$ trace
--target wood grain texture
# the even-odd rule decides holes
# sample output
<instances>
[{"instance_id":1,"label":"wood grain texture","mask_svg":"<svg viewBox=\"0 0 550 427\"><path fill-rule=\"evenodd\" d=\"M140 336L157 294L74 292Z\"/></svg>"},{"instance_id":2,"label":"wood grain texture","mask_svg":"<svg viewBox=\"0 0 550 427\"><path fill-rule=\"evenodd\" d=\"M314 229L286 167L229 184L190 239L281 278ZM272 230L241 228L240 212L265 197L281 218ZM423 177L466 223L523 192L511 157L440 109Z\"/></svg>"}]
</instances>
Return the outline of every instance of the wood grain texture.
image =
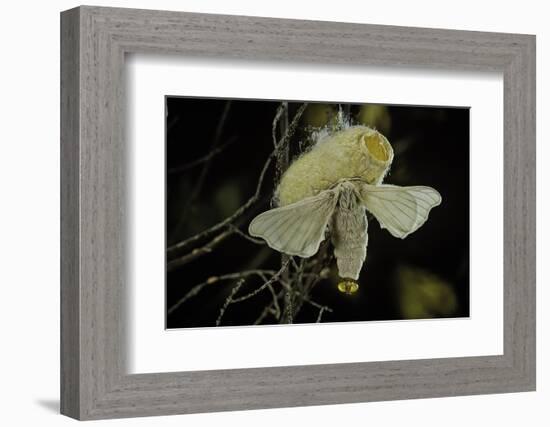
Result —
<instances>
[{"instance_id":1,"label":"wood grain texture","mask_svg":"<svg viewBox=\"0 0 550 427\"><path fill-rule=\"evenodd\" d=\"M61 119L61 140L60 161L62 166L61 173L61 243L61 328L60 352L61 358L61 412L76 418L80 413L80 386L79 375L80 371L79 340L79 264L79 165L79 98L80 94L79 81L79 15L78 10L71 10L64 14L61 21L61 77L62 99L60 115Z\"/></svg>"},{"instance_id":2,"label":"wood grain texture","mask_svg":"<svg viewBox=\"0 0 550 427\"><path fill-rule=\"evenodd\" d=\"M231 16L90 7L82 7L62 13L61 120L62 256L61 401L62 413L78 419L93 419L311 405L534 390L535 381L535 36ZM445 69L502 71L504 78L504 355L496 356L362 363L128 375L125 368L126 347L125 300L128 276L126 254L126 145L124 137L124 55L128 53L176 54L191 57L236 58L245 60L290 61L297 65L314 62L327 67L343 64L349 67L372 65Z\"/></svg>"}]
</instances>

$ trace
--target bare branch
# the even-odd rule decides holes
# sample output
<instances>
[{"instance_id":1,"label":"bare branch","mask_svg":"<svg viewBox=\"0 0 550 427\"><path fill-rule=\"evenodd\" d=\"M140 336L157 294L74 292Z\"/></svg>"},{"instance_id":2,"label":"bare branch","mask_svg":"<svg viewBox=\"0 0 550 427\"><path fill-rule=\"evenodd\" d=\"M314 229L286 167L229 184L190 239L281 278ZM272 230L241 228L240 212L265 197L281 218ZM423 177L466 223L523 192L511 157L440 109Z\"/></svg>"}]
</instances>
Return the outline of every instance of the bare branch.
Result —
<instances>
[{"instance_id":1,"label":"bare branch","mask_svg":"<svg viewBox=\"0 0 550 427\"><path fill-rule=\"evenodd\" d=\"M232 137L225 143L220 146L213 149L206 155L183 165L175 167L168 169L167 173L170 174L182 173L187 171L211 159L217 155L221 153L228 147L234 143L237 139L236 137Z\"/></svg>"},{"instance_id":2,"label":"bare branch","mask_svg":"<svg viewBox=\"0 0 550 427\"><path fill-rule=\"evenodd\" d=\"M230 280L239 279L253 275L257 275L263 278L267 274L275 274L275 270L249 270L241 272L231 273L218 276L211 276L205 281L201 283L196 285L185 295L173 305L168 309L168 315L172 314L176 310L185 302L191 298L195 296L204 288L210 285L218 283L222 281Z\"/></svg>"},{"instance_id":3,"label":"bare branch","mask_svg":"<svg viewBox=\"0 0 550 427\"><path fill-rule=\"evenodd\" d=\"M213 249L223 242L227 238L234 233L234 230L230 229L218 235L202 247L194 249L189 253L173 260L169 261L167 264L167 270L171 271L188 263L203 255L207 254L213 251Z\"/></svg>"},{"instance_id":4,"label":"bare branch","mask_svg":"<svg viewBox=\"0 0 550 427\"><path fill-rule=\"evenodd\" d=\"M283 289L279 293L274 296L274 302L265 307L260 315L253 324L258 325L266 318L268 314L272 314L277 319L275 306L278 306L278 300L282 298L285 294L287 289L289 289L289 284L280 282L283 285ZM325 305L321 305L308 297L305 297L298 292L294 291L295 295L302 297L303 301L320 310L322 309L324 313L325 312L333 312L333 309Z\"/></svg>"},{"instance_id":5,"label":"bare branch","mask_svg":"<svg viewBox=\"0 0 550 427\"><path fill-rule=\"evenodd\" d=\"M282 102L277 109L276 112L274 119L272 123L272 135L273 143L274 147L277 147L278 139L277 141L276 132L278 123L282 115L285 110L288 111L288 103L286 102Z\"/></svg>"},{"instance_id":6,"label":"bare branch","mask_svg":"<svg viewBox=\"0 0 550 427\"><path fill-rule=\"evenodd\" d=\"M263 240L254 238L240 230L240 229L231 224L227 227L236 234L253 243L259 245L265 245L265 241Z\"/></svg>"},{"instance_id":7,"label":"bare branch","mask_svg":"<svg viewBox=\"0 0 550 427\"><path fill-rule=\"evenodd\" d=\"M210 253L216 247L233 234L236 234L257 245L265 245L264 240L256 239L243 232L237 227L232 224L228 224L228 229L215 237L202 247L193 249L191 252L180 257L172 260L167 263L167 270L171 271L192 261L203 255Z\"/></svg>"},{"instance_id":8,"label":"bare branch","mask_svg":"<svg viewBox=\"0 0 550 427\"><path fill-rule=\"evenodd\" d=\"M321 307L318 314L316 321L316 323L320 323L322 318L322 316L325 310L325 307Z\"/></svg>"},{"instance_id":9,"label":"bare branch","mask_svg":"<svg viewBox=\"0 0 550 427\"><path fill-rule=\"evenodd\" d=\"M175 226L174 235L177 235L181 229L190 210L193 203L200 193L207 175L210 169L211 162L213 155L204 164L196 184L194 185L191 193L187 199L180 215L178 224ZM216 148L219 143L221 136L231 105L231 101L227 101L217 126L214 138L210 149L212 150Z\"/></svg>"},{"instance_id":10,"label":"bare branch","mask_svg":"<svg viewBox=\"0 0 550 427\"><path fill-rule=\"evenodd\" d=\"M286 324L292 324L294 315L293 310L293 292L294 292L290 284L285 293L285 304L283 318Z\"/></svg>"},{"instance_id":11,"label":"bare branch","mask_svg":"<svg viewBox=\"0 0 550 427\"><path fill-rule=\"evenodd\" d=\"M276 161L276 174L275 179L277 183L289 166L290 153L289 144L287 143L277 152ZM276 116L273 125L272 133L275 135L275 128L278 122L280 133L283 136L287 134L289 125L288 116L288 104L286 103L281 104L286 108L281 109L280 114ZM283 312L283 315L280 321L284 321L289 324L292 322L294 315L292 308L293 302L293 296L291 291L287 289L285 296ZM288 263L292 258L285 254L282 254L281 259L281 265L288 265ZM289 271L285 269L283 276L283 280L287 282L289 281Z\"/></svg>"},{"instance_id":12,"label":"bare branch","mask_svg":"<svg viewBox=\"0 0 550 427\"><path fill-rule=\"evenodd\" d=\"M329 307L325 305L322 305L308 298L305 298L304 301L316 308L321 309L324 311L331 312L333 312L333 310Z\"/></svg>"},{"instance_id":13,"label":"bare branch","mask_svg":"<svg viewBox=\"0 0 550 427\"><path fill-rule=\"evenodd\" d=\"M273 303L272 305L266 306L258 318L255 320L254 325L259 325L266 318L268 314L272 314L278 321L277 311L273 308ZM283 294L282 292L281 295Z\"/></svg>"},{"instance_id":14,"label":"bare branch","mask_svg":"<svg viewBox=\"0 0 550 427\"><path fill-rule=\"evenodd\" d=\"M241 278L233 288L229 296L225 301L224 304L220 310L218 317L216 321L216 326L220 326L221 320L227 308L233 301L233 297L239 290L244 283L246 279L247 278Z\"/></svg>"},{"instance_id":15,"label":"bare branch","mask_svg":"<svg viewBox=\"0 0 550 427\"><path fill-rule=\"evenodd\" d=\"M293 267L296 271L300 270L301 267L300 266L293 257L291 260L292 265ZM302 258L300 258L299 262L302 263L304 259Z\"/></svg>"},{"instance_id":16,"label":"bare branch","mask_svg":"<svg viewBox=\"0 0 550 427\"><path fill-rule=\"evenodd\" d=\"M278 296L275 291L272 285L269 285L268 288L270 291L272 295L272 303L274 307L275 311L275 315L276 319L280 318L281 312L280 307L278 303Z\"/></svg>"},{"instance_id":17,"label":"bare branch","mask_svg":"<svg viewBox=\"0 0 550 427\"><path fill-rule=\"evenodd\" d=\"M248 299L256 295L264 289L272 284L277 281L282 274L288 267L290 260L288 260L270 279L255 290L245 295L238 298L233 298L232 302L234 303L243 301Z\"/></svg>"},{"instance_id":18,"label":"bare branch","mask_svg":"<svg viewBox=\"0 0 550 427\"><path fill-rule=\"evenodd\" d=\"M268 270L254 269L210 277L205 281L194 286L167 311L169 316L184 303L201 292L205 287L230 280L235 280L226 299L220 309L215 323L218 327L230 305L252 299L266 289L270 292L271 300L263 309L254 324L261 324L267 316L273 316L277 322L292 323L304 304L308 304L318 310L316 318L317 323L321 322L324 313L333 311L330 307L321 304L311 299L311 292L316 285L326 277L325 271L327 263L331 259L325 243L316 255L308 260L298 259L282 254L281 265L278 270ZM167 250L172 259L168 264L168 270L177 268L211 252L230 236L237 235L255 244L266 245L263 240L253 238L239 228L250 214L248 210L259 202L265 178L270 167L276 162L275 185L289 166L290 152L289 143L307 106L305 103L299 107L289 123L288 103L281 103L278 107L272 125L272 135L274 148L261 169L253 195L231 215L207 229L171 246ZM179 168L179 172L205 162L205 168L211 159L225 146L213 148L209 154ZM262 280L261 286L241 296L237 296L248 278L255 275ZM185 250L191 251L178 257L173 257ZM198 243L203 245L191 250ZM255 268L259 264L248 266Z\"/></svg>"},{"instance_id":19,"label":"bare branch","mask_svg":"<svg viewBox=\"0 0 550 427\"><path fill-rule=\"evenodd\" d=\"M277 154L280 149L288 143L298 124L299 120L308 104L304 103L297 111L287 132L281 139L266 161L260 173L256 189L252 197L250 197L246 203L239 208L231 215L222 221L207 229L187 239L170 246L167 250L169 253L178 250L182 250L191 244L199 240L208 236L232 223L257 201L259 199L262 185L266 174L273 159Z\"/></svg>"},{"instance_id":20,"label":"bare branch","mask_svg":"<svg viewBox=\"0 0 550 427\"><path fill-rule=\"evenodd\" d=\"M278 301L281 297L282 298L285 292L283 288L279 293L274 295L273 302L265 307L262 312L255 321L253 325L259 325L266 318L268 314L272 314L276 320L279 320L281 313Z\"/></svg>"},{"instance_id":21,"label":"bare branch","mask_svg":"<svg viewBox=\"0 0 550 427\"><path fill-rule=\"evenodd\" d=\"M304 301L303 297L308 295L310 290L304 284L304 277L306 277L311 273L304 273L303 269L304 267L304 259L300 259L298 263L294 261L294 274L292 279L289 283L293 284L297 293L298 302L291 301L291 311L292 317L295 317L300 311Z\"/></svg>"}]
</instances>

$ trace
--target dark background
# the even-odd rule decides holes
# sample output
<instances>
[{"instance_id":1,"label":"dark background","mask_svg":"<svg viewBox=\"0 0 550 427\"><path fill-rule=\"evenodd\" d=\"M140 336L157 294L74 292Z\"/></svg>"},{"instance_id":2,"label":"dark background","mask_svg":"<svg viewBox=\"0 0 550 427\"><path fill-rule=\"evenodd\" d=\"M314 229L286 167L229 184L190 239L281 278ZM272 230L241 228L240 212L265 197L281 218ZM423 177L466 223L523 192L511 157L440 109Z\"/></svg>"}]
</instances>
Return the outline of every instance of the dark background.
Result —
<instances>
[{"instance_id":1,"label":"dark background","mask_svg":"<svg viewBox=\"0 0 550 427\"><path fill-rule=\"evenodd\" d=\"M314 288L312 298L321 304L330 306L335 312L323 314L323 322L357 321L469 316L469 108L364 105L340 106L349 112L353 123L374 126L387 137L396 154L390 171L384 182L399 185L426 185L436 188L442 195L442 204L431 211L428 221L418 230L403 240L394 238L369 214L369 238L366 261L359 280L360 290L352 296L343 295L336 289L337 277L333 273ZM166 237L168 246L200 232L230 215L254 193L261 168L273 148L271 133L272 123L279 101L232 100L226 110L228 100L194 98L166 97ZM211 253L166 274L166 306L171 307L195 285L212 276L254 268L280 268L280 254L269 248L256 245L239 236L231 236ZM167 317L167 328L214 326L220 309L235 283L228 281L207 287ZM315 103L308 106L292 141L293 153L309 138L311 129L333 121L340 105ZM269 292L263 292L248 301L230 307L224 315L223 325L251 325L271 298ZM238 224L245 233L251 218L269 208L275 185L271 169L262 188L264 197ZM185 166L209 153L213 146L225 148L208 162L207 173L202 172L206 162L189 168ZM304 305L294 322L315 322L317 313L312 307ZM290 119L301 103L290 103ZM251 291L261 282L251 282L243 292ZM225 110L227 114L222 126L218 126ZM196 197L189 204L189 199L195 191ZM263 323L277 323L269 318Z\"/></svg>"}]
</instances>

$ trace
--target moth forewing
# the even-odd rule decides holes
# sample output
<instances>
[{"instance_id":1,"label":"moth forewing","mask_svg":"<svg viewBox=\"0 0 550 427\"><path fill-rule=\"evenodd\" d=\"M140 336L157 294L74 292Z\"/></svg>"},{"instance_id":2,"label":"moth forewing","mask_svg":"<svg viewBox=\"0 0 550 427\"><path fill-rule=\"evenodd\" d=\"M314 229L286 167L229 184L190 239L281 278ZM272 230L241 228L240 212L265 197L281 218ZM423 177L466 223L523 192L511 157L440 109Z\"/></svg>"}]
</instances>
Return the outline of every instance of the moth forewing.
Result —
<instances>
[{"instance_id":1,"label":"moth forewing","mask_svg":"<svg viewBox=\"0 0 550 427\"><path fill-rule=\"evenodd\" d=\"M357 280L366 256L366 250L368 241L367 226L367 220L364 207L361 202L360 197L353 185L342 185L337 204L331 220L331 240L334 247L334 252L340 277L347 279Z\"/></svg>"},{"instance_id":2,"label":"moth forewing","mask_svg":"<svg viewBox=\"0 0 550 427\"><path fill-rule=\"evenodd\" d=\"M403 239L421 227L427 221L430 210L441 203L442 199L440 194L435 189L425 186L414 186L404 187L393 185L374 185L363 184L360 191L361 199L367 210L372 213L379 222L382 228L386 228L393 236Z\"/></svg>"},{"instance_id":3,"label":"moth forewing","mask_svg":"<svg viewBox=\"0 0 550 427\"><path fill-rule=\"evenodd\" d=\"M327 227L334 210L338 197L338 189L330 189L321 192L315 196L309 197L294 203L267 211L254 218L249 226L249 234L264 239L271 248L286 254L305 258L310 257L318 251L320 243L324 240Z\"/></svg>"}]
</instances>

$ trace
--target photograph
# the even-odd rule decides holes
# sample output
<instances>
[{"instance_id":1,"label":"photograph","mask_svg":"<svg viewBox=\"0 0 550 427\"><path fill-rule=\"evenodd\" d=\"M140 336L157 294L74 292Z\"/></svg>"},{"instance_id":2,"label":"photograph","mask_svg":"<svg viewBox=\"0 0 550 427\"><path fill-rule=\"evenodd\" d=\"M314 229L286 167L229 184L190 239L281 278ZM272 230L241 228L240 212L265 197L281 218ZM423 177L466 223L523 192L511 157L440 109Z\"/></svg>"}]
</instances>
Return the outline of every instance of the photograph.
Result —
<instances>
[{"instance_id":1,"label":"photograph","mask_svg":"<svg viewBox=\"0 0 550 427\"><path fill-rule=\"evenodd\" d=\"M470 312L469 271L469 108L268 100L200 98L166 96L166 196L165 215L166 245L166 329L238 326L379 321L468 317Z\"/></svg>"}]
</instances>

